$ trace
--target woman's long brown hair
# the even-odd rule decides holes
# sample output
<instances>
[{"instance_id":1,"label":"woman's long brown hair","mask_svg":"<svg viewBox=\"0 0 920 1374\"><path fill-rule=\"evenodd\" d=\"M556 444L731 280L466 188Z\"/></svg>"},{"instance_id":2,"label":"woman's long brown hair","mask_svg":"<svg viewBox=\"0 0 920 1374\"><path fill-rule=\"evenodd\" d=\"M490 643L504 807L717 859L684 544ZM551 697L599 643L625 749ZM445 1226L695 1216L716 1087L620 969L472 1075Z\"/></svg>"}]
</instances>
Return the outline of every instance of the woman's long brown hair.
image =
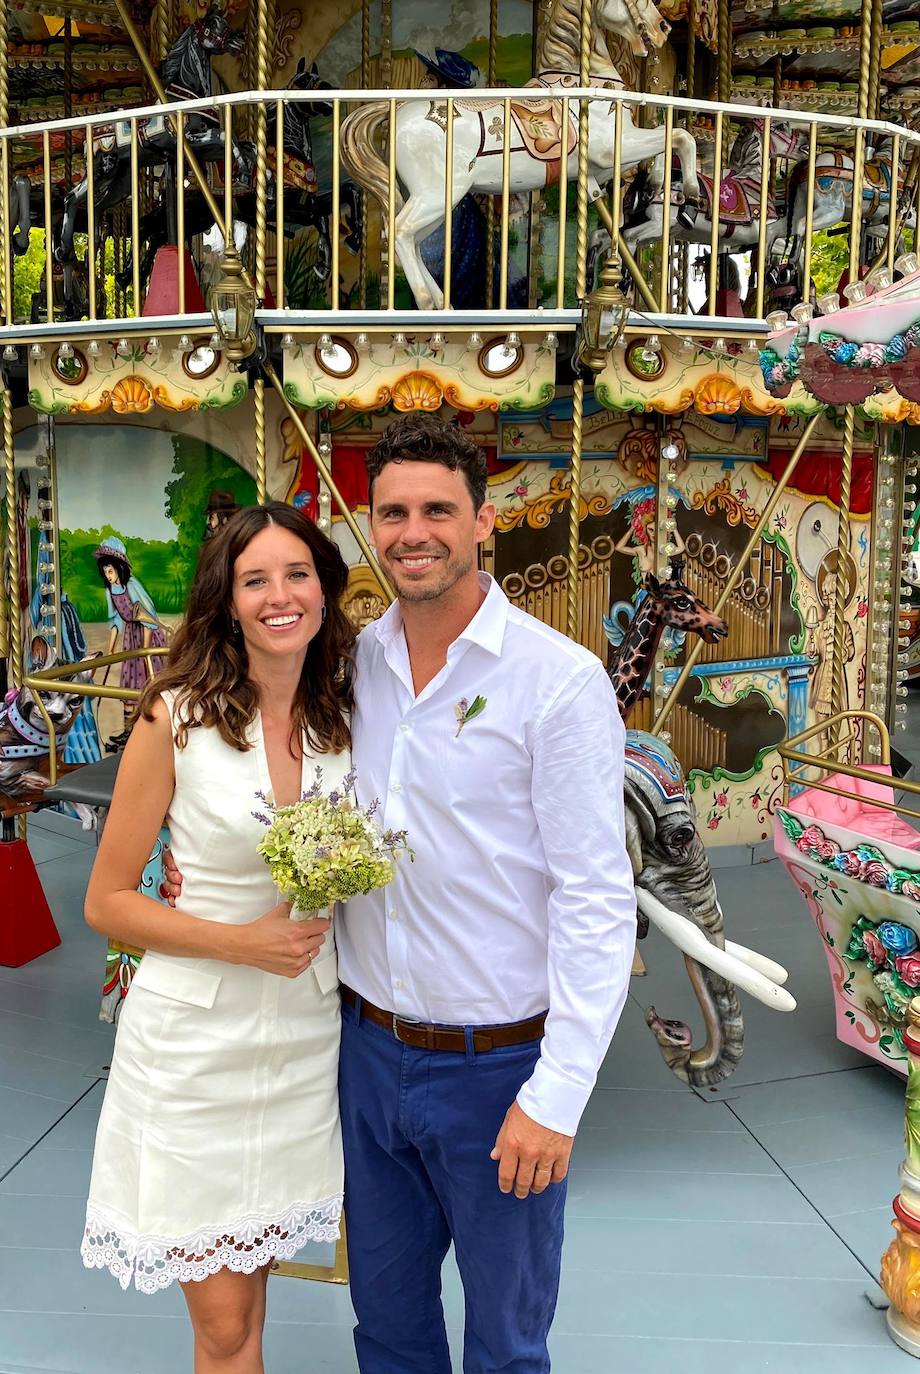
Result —
<instances>
[{"instance_id":1,"label":"woman's long brown hair","mask_svg":"<svg viewBox=\"0 0 920 1374\"><path fill-rule=\"evenodd\" d=\"M189 593L185 617L172 638L167 666L146 685L137 712L150 721L156 700L167 690L176 693L174 716L177 746L186 746L189 728L213 726L227 744L245 752L251 747L246 735L258 708L258 691L250 679L247 649L239 632L234 633L231 606L236 561L256 535L273 524L290 531L309 548L324 594L327 616L309 644L293 709L293 742L305 731L309 747L317 752L337 752L349 746L350 733L347 715L352 706L352 648L355 634L339 603L347 581L348 569L336 545L307 518L285 503L273 502L237 512L202 550Z\"/></svg>"}]
</instances>

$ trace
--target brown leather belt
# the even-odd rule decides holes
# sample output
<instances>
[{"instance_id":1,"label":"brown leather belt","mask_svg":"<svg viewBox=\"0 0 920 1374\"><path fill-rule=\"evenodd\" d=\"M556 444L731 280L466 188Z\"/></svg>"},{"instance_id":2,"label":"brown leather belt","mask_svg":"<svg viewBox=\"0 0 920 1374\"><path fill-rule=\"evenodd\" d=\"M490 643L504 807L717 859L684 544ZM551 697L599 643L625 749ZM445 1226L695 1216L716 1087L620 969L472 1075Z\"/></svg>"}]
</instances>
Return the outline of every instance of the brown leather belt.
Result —
<instances>
[{"instance_id":1,"label":"brown leather belt","mask_svg":"<svg viewBox=\"0 0 920 1374\"><path fill-rule=\"evenodd\" d=\"M424 1024L404 1018L361 999L361 1015L392 1033L399 1042L407 1046L426 1050L462 1053L466 1051L466 1033L462 1027ZM515 1023L475 1028L471 1033L474 1052L483 1053L496 1048L511 1046L539 1040L543 1036L546 1013L541 1013L529 1019ZM340 988L342 999L349 1006L356 1006L358 999L355 991L342 983Z\"/></svg>"}]
</instances>

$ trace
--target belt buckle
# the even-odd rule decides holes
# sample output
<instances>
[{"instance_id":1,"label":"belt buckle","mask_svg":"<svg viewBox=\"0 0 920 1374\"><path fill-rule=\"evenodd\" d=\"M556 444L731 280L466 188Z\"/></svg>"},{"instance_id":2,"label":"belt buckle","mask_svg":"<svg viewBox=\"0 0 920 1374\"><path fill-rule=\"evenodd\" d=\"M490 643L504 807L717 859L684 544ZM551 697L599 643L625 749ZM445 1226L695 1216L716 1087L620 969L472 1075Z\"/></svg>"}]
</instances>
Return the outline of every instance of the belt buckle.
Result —
<instances>
[{"instance_id":1,"label":"belt buckle","mask_svg":"<svg viewBox=\"0 0 920 1374\"><path fill-rule=\"evenodd\" d=\"M392 1028L394 1037L398 1043L403 1043L400 1038L398 1026L399 1020L400 1019L396 1013L392 1013Z\"/></svg>"}]
</instances>

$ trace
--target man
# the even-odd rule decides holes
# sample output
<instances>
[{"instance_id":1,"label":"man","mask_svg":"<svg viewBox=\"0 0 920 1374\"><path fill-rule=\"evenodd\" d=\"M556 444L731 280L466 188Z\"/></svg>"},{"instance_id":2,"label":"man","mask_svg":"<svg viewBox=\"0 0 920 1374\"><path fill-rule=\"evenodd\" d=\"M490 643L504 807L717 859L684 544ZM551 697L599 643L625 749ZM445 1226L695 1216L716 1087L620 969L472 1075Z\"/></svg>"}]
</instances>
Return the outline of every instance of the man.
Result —
<instances>
[{"instance_id":1,"label":"man","mask_svg":"<svg viewBox=\"0 0 920 1374\"><path fill-rule=\"evenodd\" d=\"M497 584L477 571L477 547L492 531L496 508L486 500L486 463L481 449L459 429L423 412L395 421L368 455L371 538L399 601L358 637L353 753L361 802L380 797L383 824L407 831L415 858L385 890L351 901L336 930L343 997L343 1034L340 1075L352 1296L358 1320L355 1337L361 1374L450 1374L440 1295L442 1261L453 1240L466 1298L465 1374L542 1374L550 1368L546 1342L558 1290L566 1175L573 1138L626 996L635 932L634 890L623 838L623 729L606 671L593 655L510 604Z\"/></svg>"},{"instance_id":2,"label":"man","mask_svg":"<svg viewBox=\"0 0 920 1374\"><path fill-rule=\"evenodd\" d=\"M379 798L383 826L407 831L415 857L385 890L351 900L335 927L344 1007L340 1075L351 1291L358 1322L355 1340L361 1374L451 1374L440 1292L442 1263L452 1241L466 1296L464 1374L544 1374L550 1367L546 1343L558 1290L567 1168L576 1130L625 1000L635 936L635 900L623 824L623 730L611 685L598 658L510 604L496 582L477 572L477 547L492 531L496 508L486 500L486 463L481 449L458 428L422 412L395 421L368 455L370 528L378 559L398 593L398 602L358 636L353 755L361 804Z\"/></svg>"}]
</instances>

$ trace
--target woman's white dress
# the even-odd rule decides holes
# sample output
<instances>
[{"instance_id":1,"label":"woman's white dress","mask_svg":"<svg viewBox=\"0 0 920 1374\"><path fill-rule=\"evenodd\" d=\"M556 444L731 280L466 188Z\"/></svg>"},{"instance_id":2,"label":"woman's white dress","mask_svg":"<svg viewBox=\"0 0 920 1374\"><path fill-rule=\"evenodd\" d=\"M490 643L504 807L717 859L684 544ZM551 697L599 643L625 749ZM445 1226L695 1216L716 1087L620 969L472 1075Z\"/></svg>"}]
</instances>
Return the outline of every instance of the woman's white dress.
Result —
<instances>
[{"instance_id":1,"label":"woman's white dress","mask_svg":"<svg viewBox=\"0 0 920 1374\"><path fill-rule=\"evenodd\" d=\"M81 1256L88 1267L108 1268L126 1290L132 1281L142 1292L154 1292L174 1281L201 1280L223 1268L250 1273L274 1258L290 1258L308 1241L337 1239L344 1184L337 1093L340 1014L335 946L331 930L313 965L293 981L247 966L147 952L123 1006L97 1135ZM251 751L241 753L223 742L215 728L192 729L185 749L174 748L176 784L167 819L173 852L184 880L179 909L217 923L247 924L279 901L266 864L255 848L266 829L253 815L271 785L259 716L250 730ZM317 763L322 766L324 793L337 786L350 768L349 754L304 757L303 788L310 786Z\"/></svg>"}]
</instances>

